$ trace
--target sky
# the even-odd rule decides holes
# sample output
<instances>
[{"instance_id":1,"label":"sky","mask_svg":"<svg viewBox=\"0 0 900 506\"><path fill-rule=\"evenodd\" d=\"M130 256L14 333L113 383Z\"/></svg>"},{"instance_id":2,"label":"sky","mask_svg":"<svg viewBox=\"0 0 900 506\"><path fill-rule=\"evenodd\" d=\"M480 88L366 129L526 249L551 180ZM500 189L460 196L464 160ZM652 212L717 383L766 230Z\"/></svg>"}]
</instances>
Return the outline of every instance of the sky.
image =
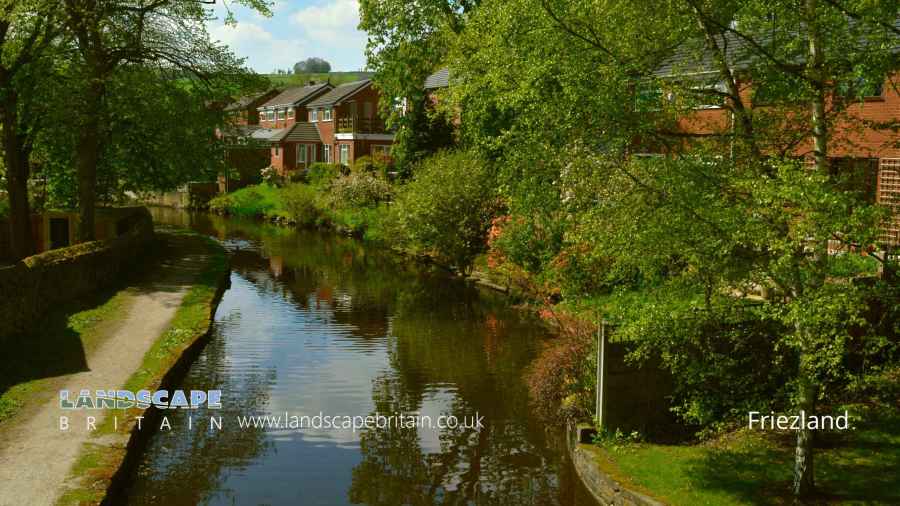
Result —
<instances>
[{"instance_id":1,"label":"sky","mask_svg":"<svg viewBox=\"0 0 900 506\"><path fill-rule=\"evenodd\" d=\"M233 2L227 2L237 21L237 25L229 26L224 23L227 12L223 2L218 0L213 10L217 18L207 24L212 38L226 44L240 57L245 57L247 66L260 73L269 73L276 69L289 69L295 63L310 57L320 57L330 62L333 71L351 71L362 70L365 65L364 49L366 42L366 34L358 30L359 12L357 0L274 0L273 15L268 18Z\"/></svg>"}]
</instances>

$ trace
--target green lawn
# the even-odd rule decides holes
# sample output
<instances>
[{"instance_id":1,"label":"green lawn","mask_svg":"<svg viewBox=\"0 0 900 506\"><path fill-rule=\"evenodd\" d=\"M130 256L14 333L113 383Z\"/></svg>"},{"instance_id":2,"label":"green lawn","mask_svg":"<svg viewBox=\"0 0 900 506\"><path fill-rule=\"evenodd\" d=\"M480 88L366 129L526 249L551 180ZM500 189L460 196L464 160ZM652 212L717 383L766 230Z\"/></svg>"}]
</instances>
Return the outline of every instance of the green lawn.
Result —
<instances>
[{"instance_id":1,"label":"green lawn","mask_svg":"<svg viewBox=\"0 0 900 506\"><path fill-rule=\"evenodd\" d=\"M606 444L594 450L599 467L625 484L674 505L711 505L792 504L790 493L793 453L793 435L789 433L778 434L744 429L713 442L698 445ZM821 434L815 459L817 494L810 504L867 504L900 505L900 409L866 409L859 407L860 420L852 431Z\"/></svg>"}]
</instances>

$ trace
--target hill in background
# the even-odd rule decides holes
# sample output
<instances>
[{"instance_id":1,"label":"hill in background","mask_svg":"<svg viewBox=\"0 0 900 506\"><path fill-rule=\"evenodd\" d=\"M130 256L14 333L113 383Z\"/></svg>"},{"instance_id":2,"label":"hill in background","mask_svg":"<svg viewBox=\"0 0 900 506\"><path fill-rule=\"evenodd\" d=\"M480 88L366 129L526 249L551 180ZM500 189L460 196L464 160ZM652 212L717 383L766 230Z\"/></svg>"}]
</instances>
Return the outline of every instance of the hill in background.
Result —
<instances>
[{"instance_id":1,"label":"hill in background","mask_svg":"<svg viewBox=\"0 0 900 506\"><path fill-rule=\"evenodd\" d=\"M318 82L322 82L329 80L333 85L337 85L369 78L372 76L372 72L357 71L354 72L305 73L293 74L268 74L266 75L274 87L284 88L294 86L301 86L306 84L311 80Z\"/></svg>"}]
</instances>

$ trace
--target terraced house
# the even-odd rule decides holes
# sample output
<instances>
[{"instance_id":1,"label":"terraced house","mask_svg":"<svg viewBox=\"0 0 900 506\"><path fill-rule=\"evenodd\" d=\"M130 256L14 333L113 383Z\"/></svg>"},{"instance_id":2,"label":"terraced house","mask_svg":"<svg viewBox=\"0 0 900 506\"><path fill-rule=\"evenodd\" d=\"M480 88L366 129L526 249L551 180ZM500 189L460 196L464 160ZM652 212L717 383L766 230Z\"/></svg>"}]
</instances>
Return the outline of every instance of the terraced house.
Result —
<instances>
[{"instance_id":1,"label":"terraced house","mask_svg":"<svg viewBox=\"0 0 900 506\"><path fill-rule=\"evenodd\" d=\"M270 164L283 176L288 176L293 172L306 169L315 162L336 163L349 165L362 156L389 156L394 137L393 133L387 131L383 122L378 116L379 93L372 85L372 81L368 79L334 86L329 83L314 84L288 89L259 107L260 127L251 136L258 141L270 143Z\"/></svg>"}]
</instances>

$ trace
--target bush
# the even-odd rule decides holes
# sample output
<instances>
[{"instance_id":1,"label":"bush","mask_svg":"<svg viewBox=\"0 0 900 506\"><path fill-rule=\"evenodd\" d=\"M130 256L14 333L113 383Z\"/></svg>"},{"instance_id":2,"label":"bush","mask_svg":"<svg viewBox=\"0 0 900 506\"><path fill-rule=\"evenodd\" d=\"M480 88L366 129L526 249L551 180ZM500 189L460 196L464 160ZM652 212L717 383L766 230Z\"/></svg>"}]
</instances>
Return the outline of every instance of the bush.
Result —
<instances>
[{"instance_id":1,"label":"bush","mask_svg":"<svg viewBox=\"0 0 900 506\"><path fill-rule=\"evenodd\" d=\"M299 225L308 226L316 224L320 217L320 213L316 203L317 195L317 191L314 187L304 184L291 184L282 189L282 198L284 209L290 218Z\"/></svg>"},{"instance_id":2,"label":"bush","mask_svg":"<svg viewBox=\"0 0 900 506\"><path fill-rule=\"evenodd\" d=\"M9 203L7 199L1 198L0 199L0 218L4 218L8 215L9 211Z\"/></svg>"},{"instance_id":3,"label":"bush","mask_svg":"<svg viewBox=\"0 0 900 506\"><path fill-rule=\"evenodd\" d=\"M272 166L269 166L261 170L261 177L263 182L270 185L277 185L281 183L282 179L278 172L276 168Z\"/></svg>"},{"instance_id":4,"label":"bush","mask_svg":"<svg viewBox=\"0 0 900 506\"><path fill-rule=\"evenodd\" d=\"M373 207L379 203L390 200L391 194L391 188L389 184L369 173L363 172L353 173L353 174L335 179L329 189L329 199L332 206L336 208L357 207Z\"/></svg>"},{"instance_id":5,"label":"bush","mask_svg":"<svg viewBox=\"0 0 900 506\"><path fill-rule=\"evenodd\" d=\"M351 173L355 173L372 172L375 170L374 160L369 156L363 156L356 159L351 166Z\"/></svg>"},{"instance_id":6,"label":"bush","mask_svg":"<svg viewBox=\"0 0 900 506\"><path fill-rule=\"evenodd\" d=\"M209 201L209 209L215 213L247 217L274 217L284 208L281 199L281 192L279 188L266 184L261 184L244 188L229 194L217 196Z\"/></svg>"},{"instance_id":7,"label":"bush","mask_svg":"<svg viewBox=\"0 0 900 506\"><path fill-rule=\"evenodd\" d=\"M469 272L475 257L486 249L487 234L493 219L502 208L495 192L494 177L487 163L472 153L461 151L440 152L426 160L416 170L414 180L405 186L394 204L393 227L400 236L395 239L411 251L430 255L455 267L464 274Z\"/></svg>"},{"instance_id":8,"label":"bush","mask_svg":"<svg viewBox=\"0 0 900 506\"><path fill-rule=\"evenodd\" d=\"M307 173L307 178L310 184L323 187L330 183L342 175L343 170L341 165L319 162L311 165Z\"/></svg>"}]
</instances>

